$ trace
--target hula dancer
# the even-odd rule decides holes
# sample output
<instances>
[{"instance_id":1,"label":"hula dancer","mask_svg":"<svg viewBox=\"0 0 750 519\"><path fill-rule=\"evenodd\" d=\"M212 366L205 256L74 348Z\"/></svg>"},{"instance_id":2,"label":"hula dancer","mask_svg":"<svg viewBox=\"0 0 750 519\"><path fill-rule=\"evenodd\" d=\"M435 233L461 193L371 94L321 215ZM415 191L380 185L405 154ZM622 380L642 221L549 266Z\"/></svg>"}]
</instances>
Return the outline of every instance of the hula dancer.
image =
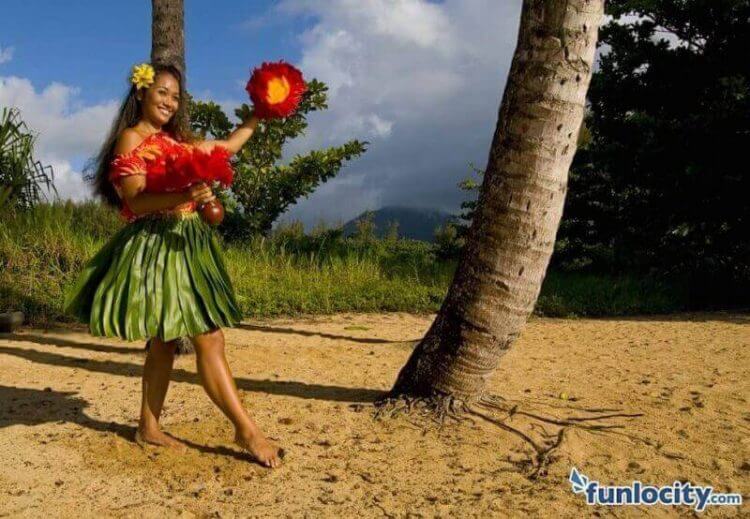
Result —
<instances>
[{"instance_id":1,"label":"hula dancer","mask_svg":"<svg viewBox=\"0 0 750 519\"><path fill-rule=\"evenodd\" d=\"M121 213L129 222L87 264L66 302L66 310L88 324L92 335L151 341L144 367L141 413L136 435L136 442L185 449L185 444L159 430L159 417L167 391L176 348L175 339L189 336L195 346L198 372L207 394L235 426L235 442L268 468L280 466L283 450L268 441L244 409L225 357L223 327L231 327L242 319L214 232L196 212L196 208L216 200L211 188L203 182L178 190L169 188L170 158L187 149L209 153L217 147L227 156L237 153L252 135L259 120L254 116L245 121L225 140L199 141L194 139L180 116L186 107L180 72L172 66L155 66L145 63L133 68L132 85L96 161L96 192L111 204L121 208Z\"/></svg>"}]
</instances>

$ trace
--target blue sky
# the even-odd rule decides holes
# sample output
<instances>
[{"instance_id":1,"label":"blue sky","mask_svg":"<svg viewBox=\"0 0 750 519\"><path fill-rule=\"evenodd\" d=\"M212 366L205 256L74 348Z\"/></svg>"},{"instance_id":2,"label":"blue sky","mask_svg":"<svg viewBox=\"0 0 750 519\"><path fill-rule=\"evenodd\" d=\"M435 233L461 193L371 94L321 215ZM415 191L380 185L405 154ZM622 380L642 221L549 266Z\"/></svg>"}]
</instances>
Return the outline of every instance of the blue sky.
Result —
<instances>
[{"instance_id":1,"label":"blue sky","mask_svg":"<svg viewBox=\"0 0 750 519\"><path fill-rule=\"evenodd\" d=\"M228 114L248 97L243 88L253 66L283 58L299 66L307 78L315 77L329 85L328 110L310 115L307 135L287 145L287 156L356 139L370 141L369 150L308 197L295 204L280 220L302 220L307 228L322 220L331 223L343 222L367 210L389 205L434 208L457 213L466 195L456 185L470 173L470 163L484 169L500 100L515 43L521 0L300 0L208 1L185 0L188 88L194 96L219 102ZM127 89L130 66L150 58L150 0L102 1L4 0L0 31L0 106L18 106L30 127L39 134L38 157L55 169L56 186L64 198L83 199L91 195L80 174L84 160L96 152Z\"/></svg>"}]
</instances>

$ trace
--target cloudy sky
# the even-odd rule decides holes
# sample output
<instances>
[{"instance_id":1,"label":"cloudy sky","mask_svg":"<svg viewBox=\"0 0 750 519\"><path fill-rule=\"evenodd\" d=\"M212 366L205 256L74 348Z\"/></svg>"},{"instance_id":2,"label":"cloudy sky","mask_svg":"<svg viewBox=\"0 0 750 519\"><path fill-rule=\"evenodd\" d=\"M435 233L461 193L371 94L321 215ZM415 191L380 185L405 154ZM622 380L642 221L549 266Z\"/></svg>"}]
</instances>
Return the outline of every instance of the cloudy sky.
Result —
<instances>
[{"instance_id":1,"label":"cloudy sky","mask_svg":"<svg viewBox=\"0 0 750 519\"><path fill-rule=\"evenodd\" d=\"M301 68L306 77L321 80L330 86L329 110L311 115L307 136L289 144L288 155L357 138L371 142L368 153L345 167L338 176L292 207L280 220L301 219L308 228L318 221L343 222L365 210L390 205L436 208L456 213L465 195L455 185L469 174L470 163L484 169L497 111L515 43L521 0L286 0L186 2L186 53L190 92L199 98L215 100L229 109L247 100L243 87L251 68L263 61L286 59ZM37 157L54 167L58 191L65 198L83 199L91 195L80 174L86 159L96 152L128 87L127 78L131 65L148 60L150 49L150 1L107 2L80 0L74 2L4 0L0 32L0 107L17 106L30 127L38 134Z\"/></svg>"}]
</instances>

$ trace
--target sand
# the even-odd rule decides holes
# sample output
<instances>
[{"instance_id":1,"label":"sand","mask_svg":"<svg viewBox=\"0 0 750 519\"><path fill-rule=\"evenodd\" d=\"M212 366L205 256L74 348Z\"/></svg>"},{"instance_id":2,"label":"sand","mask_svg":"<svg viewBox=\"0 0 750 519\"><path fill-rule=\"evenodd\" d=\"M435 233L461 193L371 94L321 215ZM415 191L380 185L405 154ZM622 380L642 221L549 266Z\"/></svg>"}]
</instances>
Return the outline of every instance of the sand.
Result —
<instances>
[{"instance_id":1,"label":"sand","mask_svg":"<svg viewBox=\"0 0 750 519\"><path fill-rule=\"evenodd\" d=\"M750 516L750 315L721 313L601 320L532 319L493 377L490 390L527 413L556 419L607 414L619 416L580 423L616 426L605 431L545 423L523 415L484 411L490 419L504 419L505 429L482 419L426 429L407 417L374 422L371 402L389 388L416 342L428 328L435 314L357 314L249 321L226 332L228 358L245 403L260 425L288 451L283 468L273 471L253 463L232 444L232 429L198 384L193 357L178 358L162 421L164 429L189 443L191 449L183 455L156 448L141 448L132 441L140 399L140 377L144 356L141 344L92 338L79 328L46 330L30 329L0 336L0 517L466 517L697 516L689 507L589 507L566 481L572 466L601 483L628 484L636 479L661 486L677 480L713 486L718 491L743 493L744 507L714 507L701 514L709 518ZM551 450L546 476L531 478L535 450L518 432L539 445L561 437L560 445Z\"/></svg>"}]
</instances>

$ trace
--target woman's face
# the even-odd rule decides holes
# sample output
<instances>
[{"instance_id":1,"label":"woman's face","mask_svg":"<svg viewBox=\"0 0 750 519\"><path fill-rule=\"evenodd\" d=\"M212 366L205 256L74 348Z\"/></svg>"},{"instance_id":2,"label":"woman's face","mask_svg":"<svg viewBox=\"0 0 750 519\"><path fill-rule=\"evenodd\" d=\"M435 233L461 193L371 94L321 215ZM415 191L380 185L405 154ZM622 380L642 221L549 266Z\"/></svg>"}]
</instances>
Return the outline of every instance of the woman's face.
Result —
<instances>
[{"instance_id":1,"label":"woman's face","mask_svg":"<svg viewBox=\"0 0 750 519\"><path fill-rule=\"evenodd\" d=\"M180 93L179 82L173 75L167 72L160 72L155 76L154 81L150 87L139 92L142 105L143 115L156 125L161 126L165 125L170 120L177 110L179 105Z\"/></svg>"}]
</instances>

